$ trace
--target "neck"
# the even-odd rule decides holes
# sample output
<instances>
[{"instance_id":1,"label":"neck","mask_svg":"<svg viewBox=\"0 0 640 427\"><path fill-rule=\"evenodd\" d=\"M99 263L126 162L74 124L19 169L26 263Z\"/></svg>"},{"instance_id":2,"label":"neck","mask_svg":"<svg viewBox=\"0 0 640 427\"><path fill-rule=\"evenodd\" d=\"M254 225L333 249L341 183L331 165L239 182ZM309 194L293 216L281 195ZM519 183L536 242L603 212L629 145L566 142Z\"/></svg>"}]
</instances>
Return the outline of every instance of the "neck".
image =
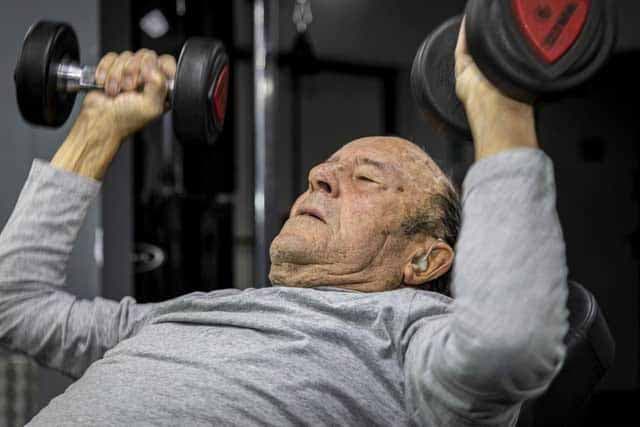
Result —
<instances>
[{"instance_id":1,"label":"neck","mask_svg":"<svg viewBox=\"0 0 640 427\"><path fill-rule=\"evenodd\" d=\"M300 287L309 288L321 286L337 287L364 292L375 292L396 289L402 285L402 276L393 274L382 266L369 266L365 269L349 269L348 266L332 264L320 265L303 265L287 263L272 264L269 278L273 284L289 287Z\"/></svg>"}]
</instances>

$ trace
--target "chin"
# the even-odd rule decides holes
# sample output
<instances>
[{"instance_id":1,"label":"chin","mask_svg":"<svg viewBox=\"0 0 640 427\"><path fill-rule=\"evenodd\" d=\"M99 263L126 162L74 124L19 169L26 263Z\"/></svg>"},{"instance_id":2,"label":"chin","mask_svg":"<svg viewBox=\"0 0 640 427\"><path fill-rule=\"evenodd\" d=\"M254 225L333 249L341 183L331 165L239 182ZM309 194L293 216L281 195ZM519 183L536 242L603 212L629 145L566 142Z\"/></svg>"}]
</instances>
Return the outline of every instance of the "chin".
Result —
<instances>
[{"instance_id":1,"label":"chin","mask_svg":"<svg viewBox=\"0 0 640 427\"><path fill-rule=\"evenodd\" d=\"M310 287L317 286L319 265L326 264L325 250L326 244L326 237L319 233L309 233L308 229L301 232L298 227L288 227L285 223L285 226L272 242L270 249L271 269L268 277L272 284L290 287Z\"/></svg>"},{"instance_id":2,"label":"chin","mask_svg":"<svg viewBox=\"0 0 640 427\"><path fill-rule=\"evenodd\" d=\"M323 259L322 255L326 244L326 237L319 230L315 230L307 224L294 224L290 219L275 238L270 247L270 253L271 263L275 265L282 264L289 264L300 265L317 264Z\"/></svg>"},{"instance_id":3,"label":"chin","mask_svg":"<svg viewBox=\"0 0 640 427\"><path fill-rule=\"evenodd\" d=\"M270 257L272 265L285 264L306 264L313 263L313 257L310 248L311 243L308 237L295 234L280 232L273 241L270 247Z\"/></svg>"}]
</instances>

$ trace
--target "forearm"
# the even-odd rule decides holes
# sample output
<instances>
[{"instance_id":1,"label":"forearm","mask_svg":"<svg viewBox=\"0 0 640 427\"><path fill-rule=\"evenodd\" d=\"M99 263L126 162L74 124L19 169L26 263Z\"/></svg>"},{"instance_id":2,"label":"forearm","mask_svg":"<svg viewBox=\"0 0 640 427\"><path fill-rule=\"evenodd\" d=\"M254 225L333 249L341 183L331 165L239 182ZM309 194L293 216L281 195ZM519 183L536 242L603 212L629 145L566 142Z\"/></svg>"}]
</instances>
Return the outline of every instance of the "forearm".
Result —
<instances>
[{"instance_id":1,"label":"forearm","mask_svg":"<svg viewBox=\"0 0 640 427\"><path fill-rule=\"evenodd\" d=\"M78 175L96 180L101 180L118 149L122 141L121 137L115 133L114 127L109 125L107 121L91 117L99 113L86 108L79 116L67 138L51 160L51 164L58 169L74 173Z\"/></svg>"},{"instance_id":2,"label":"forearm","mask_svg":"<svg viewBox=\"0 0 640 427\"><path fill-rule=\"evenodd\" d=\"M498 154L504 151L521 148L539 148L535 127L534 111L532 106L507 98L495 90L481 88L469 96L465 105L474 143L476 161Z\"/></svg>"},{"instance_id":3,"label":"forearm","mask_svg":"<svg viewBox=\"0 0 640 427\"><path fill-rule=\"evenodd\" d=\"M456 94L464 106L474 143L476 158L478 160L506 151L519 148L539 148L535 130L534 114L532 105L519 102L504 95L483 75L469 53L467 46L465 22L463 18L455 53Z\"/></svg>"}]
</instances>

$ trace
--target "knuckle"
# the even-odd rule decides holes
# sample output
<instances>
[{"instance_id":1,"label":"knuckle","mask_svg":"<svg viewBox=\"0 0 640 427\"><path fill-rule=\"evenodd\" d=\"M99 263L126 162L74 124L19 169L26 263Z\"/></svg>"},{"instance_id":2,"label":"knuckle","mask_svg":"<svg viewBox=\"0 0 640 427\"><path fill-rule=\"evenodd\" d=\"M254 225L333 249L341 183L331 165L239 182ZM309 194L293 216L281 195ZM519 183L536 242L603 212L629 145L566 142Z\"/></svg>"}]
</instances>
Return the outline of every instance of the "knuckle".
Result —
<instances>
[{"instance_id":1,"label":"knuckle","mask_svg":"<svg viewBox=\"0 0 640 427\"><path fill-rule=\"evenodd\" d=\"M101 71L105 71L112 65L114 61L117 56L114 52L110 52L105 55L102 58L99 62L96 68Z\"/></svg>"},{"instance_id":2,"label":"knuckle","mask_svg":"<svg viewBox=\"0 0 640 427\"><path fill-rule=\"evenodd\" d=\"M145 48L141 48L136 52L136 56L142 56L153 51L149 50L151 49Z\"/></svg>"},{"instance_id":3,"label":"knuckle","mask_svg":"<svg viewBox=\"0 0 640 427\"><path fill-rule=\"evenodd\" d=\"M163 74L156 71L151 74L151 80L150 78L152 84L159 86L165 83L165 78Z\"/></svg>"},{"instance_id":4,"label":"knuckle","mask_svg":"<svg viewBox=\"0 0 640 427\"><path fill-rule=\"evenodd\" d=\"M159 63L165 72L175 72L176 67L176 63L175 60L172 56L168 55L164 55L159 58Z\"/></svg>"},{"instance_id":5,"label":"knuckle","mask_svg":"<svg viewBox=\"0 0 640 427\"><path fill-rule=\"evenodd\" d=\"M110 89L115 87L119 84L118 83L119 80L115 77L111 75L110 76L109 75L105 81L105 84L106 88L110 90Z\"/></svg>"},{"instance_id":6,"label":"knuckle","mask_svg":"<svg viewBox=\"0 0 640 427\"><path fill-rule=\"evenodd\" d=\"M114 52L109 52L103 56L100 62L102 63L106 62L110 62L117 58L118 54Z\"/></svg>"},{"instance_id":7,"label":"knuckle","mask_svg":"<svg viewBox=\"0 0 640 427\"><path fill-rule=\"evenodd\" d=\"M119 79L122 75L122 67L112 67L108 73L109 80L110 79Z\"/></svg>"},{"instance_id":8,"label":"knuckle","mask_svg":"<svg viewBox=\"0 0 640 427\"><path fill-rule=\"evenodd\" d=\"M135 60L131 60L126 63L123 70L123 73L127 75L133 75L138 73L139 69L139 62Z\"/></svg>"},{"instance_id":9,"label":"knuckle","mask_svg":"<svg viewBox=\"0 0 640 427\"><path fill-rule=\"evenodd\" d=\"M126 60L119 60L112 66L112 70L114 74L120 75L124 72L127 62Z\"/></svg>"},{"instance_id":10,"label":"knuckle","mask_svg":"<svg viewBox=\"0 0 640 427\"><path fill-rule=\"evenodd\" d=\"M154 67L157 67L158 63L157 57L152 55L150 55L146 57L146 58L149 64Z\"/></svg>"},{"instance_id":11,"label":"knuckle","mask_svg":"<svg viewBox=\"0 0 640 427\"><path fill-rule=\"evenodd\" d=\"M120 69L124 68L124 67L130 59L132 55L130 51L126 51L122 53L115 59L113 66L114 67L116 67Z\"/></svg>"},{"instance_id":12,"label":"knuckle","mask_svg":"<svg viewBox=\"0 0 640 427\"><path fill-rule=\"evenodd\" d=\"M159 57L160 62L161 61L167 64L174 64L176 63L175 59L172 55L164 54Z\"/></svg>"},{"instance_id":13,"label":"knuckle","mask_svg":"<svg viewBox=\"0 0 640 427\"><path fill-rule=\"evenodd\" d=\"M117 78L113 70L111 68L106 74L105 79L105 81L108 85L111 81L118 79Z\"/></svg>"},{"instance_id":14,"label":"knuckle","mask_svg":"<svg viewBox=\"0 0 640 427\"><path fill-rule=\"evenodd\" d=\"M142 61L155 61L157 58L157 56L155 52L147 49L147 50L139 55L139 57L141 60Z\"/></svg>"},{"instance_id":15,"label":"knuckle","mask_svg":"<svg viewBox=\"0 0 640 427\"><path fill-rule=\"evenodd\" d=\"M153 57L148 55L146 55L141 58L141 64L146 67L154 65L155 61Z\"/></svg>"}]
</instances>

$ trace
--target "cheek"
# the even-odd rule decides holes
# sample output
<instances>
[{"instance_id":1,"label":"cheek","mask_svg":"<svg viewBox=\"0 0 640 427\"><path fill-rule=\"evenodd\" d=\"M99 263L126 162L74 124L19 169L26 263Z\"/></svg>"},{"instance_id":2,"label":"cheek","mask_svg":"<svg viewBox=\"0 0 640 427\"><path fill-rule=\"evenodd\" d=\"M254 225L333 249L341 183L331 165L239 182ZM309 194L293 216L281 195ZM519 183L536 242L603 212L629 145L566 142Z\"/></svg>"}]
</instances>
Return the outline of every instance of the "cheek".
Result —
<instances>
[{"instance_id":1,"label":"cheek","mask_svg":"<svg viewBox=\"0 0 640 427\"><path fill-rule=\"evenodd\" d=\"M356 240L361 243L367 242L373 244L391 233L394 222L394 207L388 204L369 196L356 198L349 203L345 203L341 212L340 233L343 238Z\"/></svg>"}]
</instances>

